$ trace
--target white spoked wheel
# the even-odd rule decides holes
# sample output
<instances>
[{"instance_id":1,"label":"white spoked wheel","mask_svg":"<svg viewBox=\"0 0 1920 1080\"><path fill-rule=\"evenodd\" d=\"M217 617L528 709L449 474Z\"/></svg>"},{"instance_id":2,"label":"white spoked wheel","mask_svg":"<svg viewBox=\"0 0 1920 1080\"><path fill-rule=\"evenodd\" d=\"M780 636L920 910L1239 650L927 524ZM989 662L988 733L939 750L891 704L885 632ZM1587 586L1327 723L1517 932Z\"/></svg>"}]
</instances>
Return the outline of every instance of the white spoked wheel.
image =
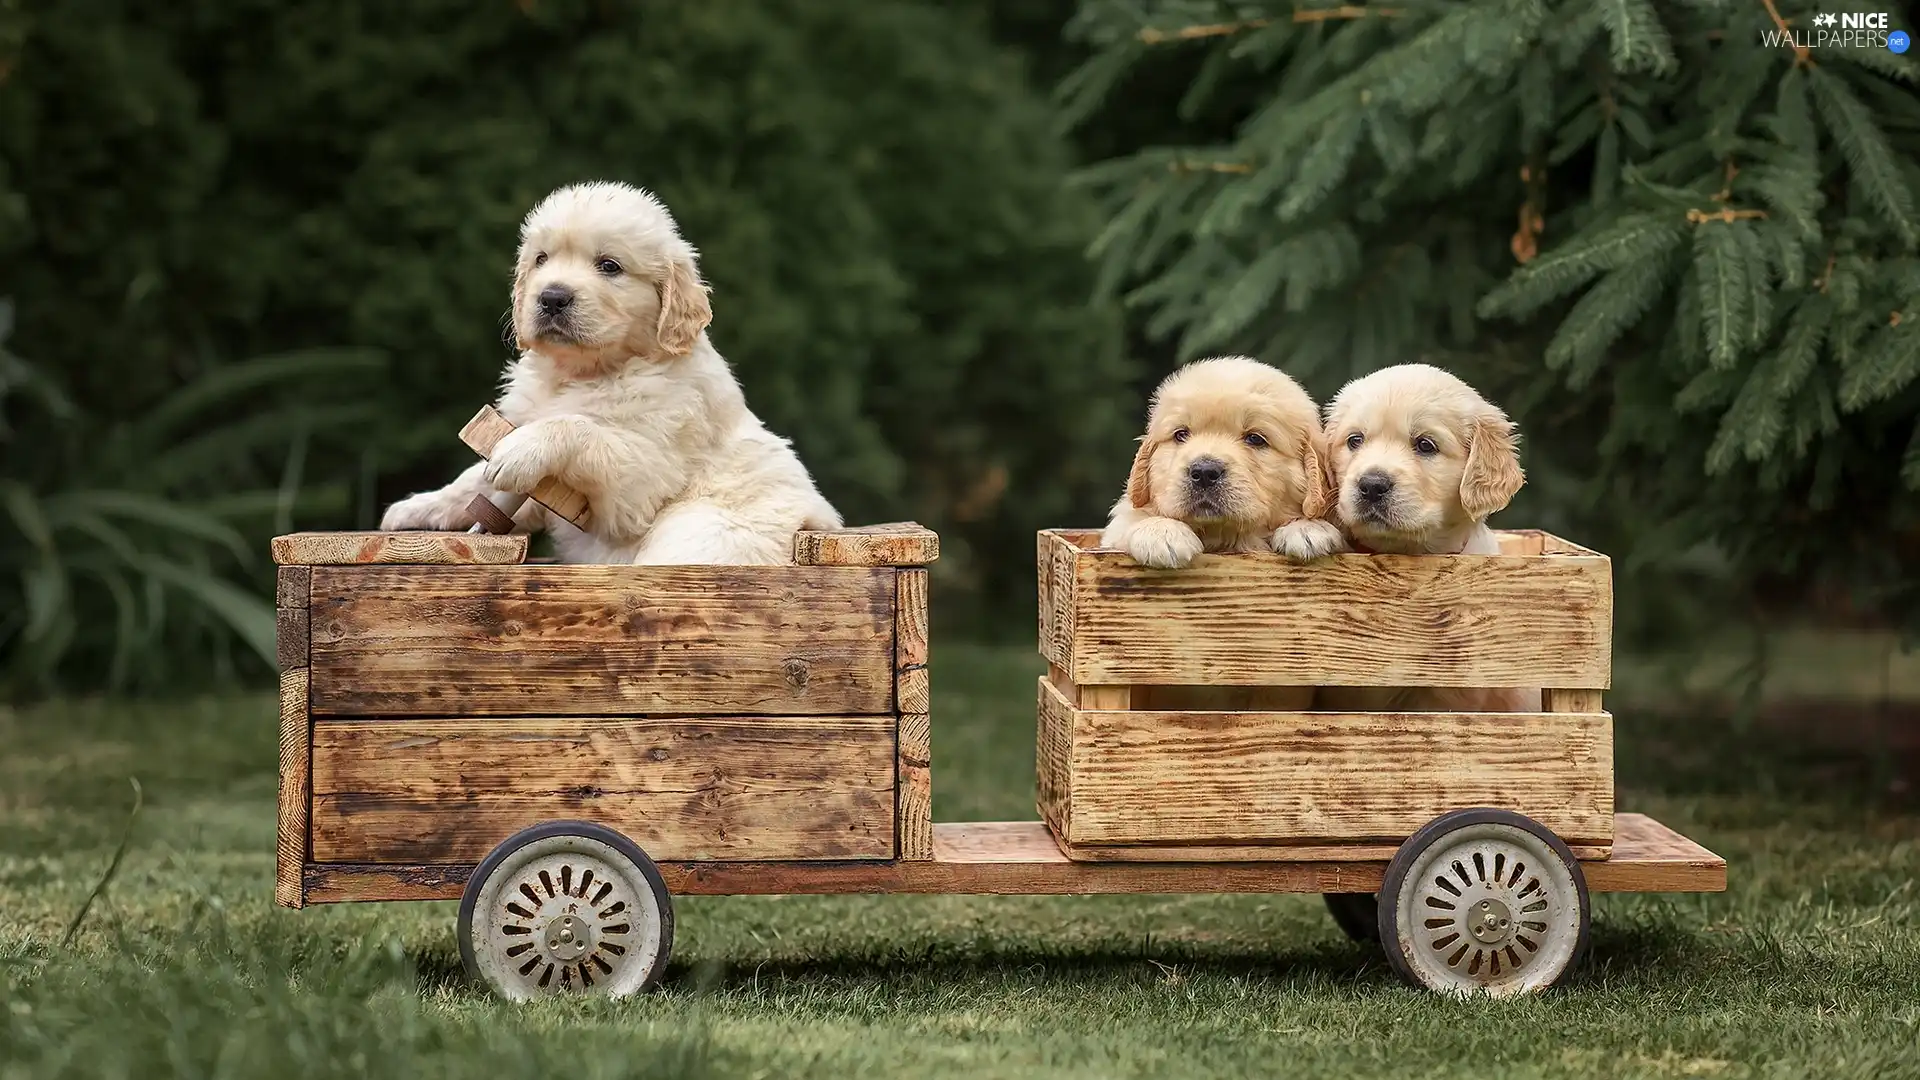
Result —
<instances>
[{"instance_id":1,"label":"white spoked wheel","mask_svg":"<svg viewBox=\"0 0 1920 1080\"><path fill-rule=\"evenodd\" d=\"M1445 992L1506 996L1540 991L1559 983L1584 954L1590 923L1589 895L1581 868L1563 841L1529 818L1502 809L1471 809L1441 815L1408 840L1389 863L1380 897L1379 930L1391 967L1418 986Z\"/></svg>"},{"instance_id":2,"label":"white spoked wheel","mask_svg":"<svg viewBox=\"0 0 1920 1080\"><path fill-rule=\"evenodd\" d=\"M614 830L587 822L555 821L527 828L498 845L475 870L462 897L456 933L467 972L508 1000L521 1001L549 995L575 994L623 997L652 987L666 968L672 948L673 914L671 898L655 864L636 844Z\"/></svg>"}]
</instances>

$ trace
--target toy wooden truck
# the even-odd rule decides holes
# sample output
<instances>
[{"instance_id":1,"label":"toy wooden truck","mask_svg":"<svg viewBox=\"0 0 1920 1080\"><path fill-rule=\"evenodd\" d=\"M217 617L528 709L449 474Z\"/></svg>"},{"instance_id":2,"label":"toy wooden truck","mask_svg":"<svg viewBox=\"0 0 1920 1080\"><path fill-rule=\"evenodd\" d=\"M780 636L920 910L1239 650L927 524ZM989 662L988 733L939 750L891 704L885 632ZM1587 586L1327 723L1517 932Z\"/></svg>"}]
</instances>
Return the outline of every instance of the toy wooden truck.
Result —
<instances>
[{"instance_id":1,"label":"toy wooden truck","mask_svg":"<svg viewBox=\"0 0 1920 1080\"><path fill-rule=\"evenodd\" d=\"M1725 862L1653 820L1613 810L1612 724L1600 701L1611 675L1611 578L1608 558L1544 533L1503 533L1501 556L1343 556L1306 568L1266 555L1203 556L1187 571L1152 571L1096 546L1098 533L1054 529L1039 535L1040 650L1048 664L1038 700L1039 822L932 823L926 565L937 559L937 536L912 524L799 534L792 567L527 565L527 537L484 533L305 533L276 538L282 710L277 902L290 907L342 901L460 899L457 938L470 974L513 1000L567 992L626 995L654 984L669 963L675 894L1319 892L1349 935L1380 940L1395 971L1429 989L1510 994L1553 986L1576 964L1588 935L1590 891L1722 891ZM1522 714L1180 711L1167 687L1289 685L1545 686L1545 712ZM485 409L466 434L482 455L509 426ZM573 521L591 510L551 485L538 497Z\"/></svg>"}]
</instances>

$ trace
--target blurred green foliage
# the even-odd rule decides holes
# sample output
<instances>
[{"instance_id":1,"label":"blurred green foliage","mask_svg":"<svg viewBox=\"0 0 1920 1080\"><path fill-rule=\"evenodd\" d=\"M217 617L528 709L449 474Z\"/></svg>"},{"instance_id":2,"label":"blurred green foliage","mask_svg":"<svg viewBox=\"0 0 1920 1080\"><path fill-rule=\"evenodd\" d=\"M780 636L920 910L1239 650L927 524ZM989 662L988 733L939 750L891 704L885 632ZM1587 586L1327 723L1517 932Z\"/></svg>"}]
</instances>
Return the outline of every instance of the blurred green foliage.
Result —
<instances>
[{"instance_id":1,"label":"blurred green foliage","mask_svg":"<svg viewBox=\"0 0 1920 1080\"><path fill-rule=\"evenodd\" d=\"M239 358L318 347L379 348L393 363L321 379L336 402L368 406L306 449L299 486L328 494L299 504L293 525L367 528L387 500L442 480L470 459L454 432L491 392L508 350L501 333L518 219L553 186L588 178L618 178L657 190L700 251L716 300L712 334L769 426L793 439L828 494L853 522L915 518L942 530L942 618L1030 606L1032 529L1096 518L1109 498L1141 407L1116 305L1095 303L1083 251L1098 226L1096 206L1065 183L1072 154L1016 52L993 42L983 8L884 0L849 7L785 0L743 5L540 2L283 5L262 0L197 0L169 5L80 0L0 9L0 294L16 299L18 352L55 379L78 410L69 438L85 445ZM35 470L42 498L84 483L74 464ZM263 552L267 519L242 522L232 549ZM234 477L183 477L206 499ZM3 475L18 479L27 462L10 448Z\"/></svg>"}]
</instances>

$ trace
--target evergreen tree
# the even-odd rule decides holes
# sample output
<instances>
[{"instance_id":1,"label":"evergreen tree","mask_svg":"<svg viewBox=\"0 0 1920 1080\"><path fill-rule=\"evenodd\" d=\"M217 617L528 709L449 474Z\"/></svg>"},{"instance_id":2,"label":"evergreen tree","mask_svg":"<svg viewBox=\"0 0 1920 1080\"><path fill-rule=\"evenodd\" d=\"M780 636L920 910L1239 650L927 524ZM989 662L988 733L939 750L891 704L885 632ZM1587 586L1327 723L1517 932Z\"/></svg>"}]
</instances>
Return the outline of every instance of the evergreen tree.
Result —
<instances>
[{"instance_id":1,"label":"evergreen tree","mask_svg":"<svg viewBox=\"0 0 1920 1080\"><path fill-rule=\"evenodd\" d=\"M1090 168L1085 179L1109 201L1110 223L1095 247L1104 279L1185 355L1240 349L1286 367L1325 395L1346 378L1391 363L1426 358L1477 380L1520 417L1535 485L1516 514L1611 545L1629 577L1641 566L1721 572L1742 585L1791 574L1796 597L1851 586L1853 605L1886 612L1920 613L1920 104L1914 57L1877 45L1807 47L1815 13L1889 12L1894 29L1920 30L1897 4L1777 0L1395 0L1387 4L1085 0L1071 30L1096 51L1061 89L1071 121L1098 126L1129 96L1132 72L1170 49L1201 54L1176 118L1202 130L1229 124L1229 138L1170 140ZM1783 29L1800 43L1768 44Z\"/></svg>"}]
</instances>

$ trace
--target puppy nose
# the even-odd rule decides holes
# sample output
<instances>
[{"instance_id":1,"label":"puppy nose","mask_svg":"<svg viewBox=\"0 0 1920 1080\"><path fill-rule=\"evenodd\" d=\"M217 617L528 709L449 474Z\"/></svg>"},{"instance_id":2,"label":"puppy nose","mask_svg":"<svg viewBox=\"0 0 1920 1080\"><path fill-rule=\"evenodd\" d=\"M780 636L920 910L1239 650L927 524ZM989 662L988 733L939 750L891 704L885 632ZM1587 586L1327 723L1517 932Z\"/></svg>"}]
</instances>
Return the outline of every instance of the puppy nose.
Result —
<instances>
[{"instance_id":1,"label":"puppy nose","mask_svg":"<svg viewBox=\"0 0 1920 1080\"><path fill-rule=\"evenodd\" d=\"M556 284L545 287L538 295L538 303L542 312L550 315L564 312L574 302L574 292L566 286Z\"/></svg>"},{"instance_id":2,"label":"puppy nose","mask_svg":"<svg viewBox=\"0 0 1920 1080\"><path fill-rule=\"evenodd\" d=\"M1220 460L1210 457L1204 457L1191 462L1188 472L1191 483L1201 487L1211 487L1218 483L1225 475L1226 467Z\"/></svg>"},{"instance_id":3,"label":"puppy nose","mask_svg":"<svg viewBox=\"0 0 1920 1080\"><path fill-rule=\"evenodd\" d=\"M1370 502L1379 501L1392 491L1393 481L1384 473L1373 471L1362 475L1358 480L1356 486L1361 497Z\"/></svg>"}]
</instances>

